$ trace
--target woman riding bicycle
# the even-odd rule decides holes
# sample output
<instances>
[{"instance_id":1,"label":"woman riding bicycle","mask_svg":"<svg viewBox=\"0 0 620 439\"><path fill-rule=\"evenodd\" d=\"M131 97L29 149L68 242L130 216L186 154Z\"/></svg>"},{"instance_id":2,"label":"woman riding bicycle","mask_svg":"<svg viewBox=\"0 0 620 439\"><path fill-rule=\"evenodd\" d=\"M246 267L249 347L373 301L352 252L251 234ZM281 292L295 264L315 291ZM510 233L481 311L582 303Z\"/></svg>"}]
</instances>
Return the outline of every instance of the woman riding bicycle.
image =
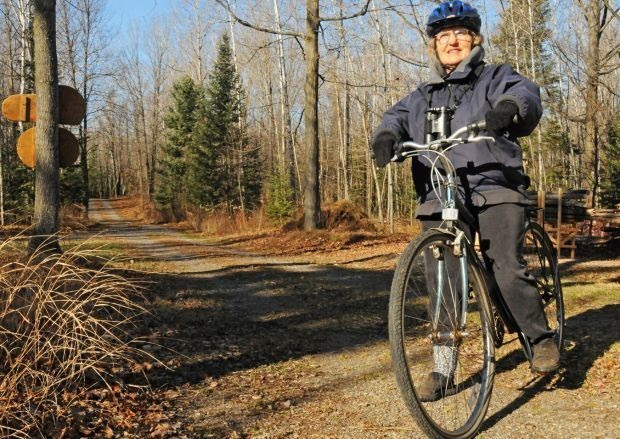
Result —
<instances>
[{"instance_id":1,"label":"woman riding bicycle","mask_svg":"<svg viewBox=\"0 0 620 439\"><path fill-rule=\"evenodd\" d=\"M494 65L484 63L483 37L480 33L481 19L476 9L460 0L443 3L429 14L426 29L429 39L430 79L387 111L371 142L376 163L383 168L393 157L397 143L409 140L423 144L428 131L425 114L429 108L447 107L452 110L451 128L458 128L485 118L488 132L495 138L495 142L482 141L463 145L447 153L458 171L460 198L476 217L485 261L492 272L503 297L522 331L534 345L532 371L544 373L556 370L559 364L559 351L553 340L554 333L548 328L539 294L522 261L521 250L525 227L525 208L528 203L523 191L530 183L523 170L522 152L516 137L529 135L535 128L542 114L541 100L538 86L516 72L508 64ZM425 230L441 224L441 206L431 183L430 164L421 157L413 157L412 169L419 205L416 215ZM444 365L428 376L419 396L431 399L441 387L451 380L451 368Z\"/></svg>"}]
</instances>

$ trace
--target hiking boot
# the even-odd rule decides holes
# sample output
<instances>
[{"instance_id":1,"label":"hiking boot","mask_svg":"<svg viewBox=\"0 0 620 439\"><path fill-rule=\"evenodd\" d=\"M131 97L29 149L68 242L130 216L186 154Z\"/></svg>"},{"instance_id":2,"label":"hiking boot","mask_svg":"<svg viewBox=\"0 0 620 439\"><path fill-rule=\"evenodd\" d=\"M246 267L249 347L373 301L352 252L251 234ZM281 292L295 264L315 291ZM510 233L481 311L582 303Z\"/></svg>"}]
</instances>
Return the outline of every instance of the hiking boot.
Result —
<instances>
[{"instance_id":1,"label":"hiking boot","mask_svg":"<svg viewBox=\"0 0 620 439\"><path fill-rule=\"evenodd\" d=\"M437 372L431 372L417 390L418 399L422 402L432 402L454 393L454 385L452 377L448 377Z\"/></svg>"},{"instance_id":2,"label":"hiking boot","mask_svg":"<svg viewBox=\"0 0 620 439\"><path fill-rule=\"evenodd\" d=\"M553 337L540 340L533 348L533 356L531 366L532 371L534 372L546 374L557 370L559 366L559 360L560 354L554 339Z\"/></svg>"}]
</instances>

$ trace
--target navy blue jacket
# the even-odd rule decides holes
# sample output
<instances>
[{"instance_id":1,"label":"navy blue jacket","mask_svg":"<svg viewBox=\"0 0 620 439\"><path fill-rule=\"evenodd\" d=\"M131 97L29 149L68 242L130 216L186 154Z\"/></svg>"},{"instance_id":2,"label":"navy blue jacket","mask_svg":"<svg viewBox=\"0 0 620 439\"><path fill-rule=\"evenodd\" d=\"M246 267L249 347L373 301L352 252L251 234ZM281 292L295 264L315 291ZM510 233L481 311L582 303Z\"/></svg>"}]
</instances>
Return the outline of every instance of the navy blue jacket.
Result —
<instances>
[{"instance_id":1,"label":"navy blue jacket","mask_svg":"<svg viewBox=\"0 0 620 439\"><path fill-rule=\"evenodd\" d=\"M424 143L425 112L429 107L452 106L458 103L451 125L453 131L475 121L484 120L484 115L500 101L510 101L518 105L520 123L503 136L495 136L496 142L483 141L459 145L449 151L448 155L456 167L461 195L475 206L480 206L504 203L525 203L526 199L522 191L524 178L521 148L517 141L517 137L528 135L534 130L542 114L542 109L539 89L537 85L517 73L508 64L483 65L484 52L481 46L476 46L448 77L442 77L443 70L439 66L431 70L431 79L385 112L382 122L377 131L388 128L395 132L401 141L412 140L418 143ZM414 157L412 165L414 184L420 201L417 216L433 214L441 210L430 183L430 167L428 161L421 157Z\"/></svg>"}]
</instances>

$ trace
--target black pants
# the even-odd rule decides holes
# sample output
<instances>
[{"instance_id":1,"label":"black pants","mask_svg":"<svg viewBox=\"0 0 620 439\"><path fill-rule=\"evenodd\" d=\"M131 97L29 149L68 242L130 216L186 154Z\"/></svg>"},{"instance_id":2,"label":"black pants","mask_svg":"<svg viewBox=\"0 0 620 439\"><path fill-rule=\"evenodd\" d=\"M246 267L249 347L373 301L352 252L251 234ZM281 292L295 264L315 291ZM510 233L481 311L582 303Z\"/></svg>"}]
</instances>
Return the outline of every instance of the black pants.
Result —
<instances>
[{"instance_id":1,"label":"black pants","mask_svg":"<svg viewBox=\"0 0 620 439\"><path fill-rule=\"evenodd\" d=\"M553 335L553 331L548 328L544 314L542 302L535 285L535 279L527 273L526 267L522 261L522 246L525 229L525 214L524 207L517 204L499 204L480 209L477 213L480 232L480 243L487 268L493 273L502 296L522 331L533 342ZM441 219L434 217L420 217L424 231L441 225ZM457 271L453 265L450 276ZM452 282L457 280L453 278Z\"/></svg>"}]
</instances>

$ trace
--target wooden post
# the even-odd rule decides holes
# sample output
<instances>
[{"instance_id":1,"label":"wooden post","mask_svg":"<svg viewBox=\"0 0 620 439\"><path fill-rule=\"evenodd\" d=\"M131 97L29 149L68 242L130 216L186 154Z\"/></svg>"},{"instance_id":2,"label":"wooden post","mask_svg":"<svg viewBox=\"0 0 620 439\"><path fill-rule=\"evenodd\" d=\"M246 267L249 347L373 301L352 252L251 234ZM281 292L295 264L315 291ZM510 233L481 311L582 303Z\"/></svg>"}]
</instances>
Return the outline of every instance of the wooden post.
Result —
<instances>
[{"instance_id":1,"label":"wooden post","mask_svg":"<svg viewBox=\"0 0 620 439\"><path fill-rule=\"evenodd\" d=\"M558 197L557 220L557 239L556 243L557 249L557 256L558 260L560 259L562 242L561 236L562 220L562 188L558 188Z\"/></svg>"},{"instance_id":2,"label":"wooden post","mask_svg":"<svg viewBox=\"0 0 620 439\"><path fill-rule=\"evenodd\" d=\"M541 226L544 230L545 224L544 219L545 205L545 192L540 190L539 189L537 193L538 197L538 207L539 209L537 213L537 221Z\"/></svg>"}]
</instances>

